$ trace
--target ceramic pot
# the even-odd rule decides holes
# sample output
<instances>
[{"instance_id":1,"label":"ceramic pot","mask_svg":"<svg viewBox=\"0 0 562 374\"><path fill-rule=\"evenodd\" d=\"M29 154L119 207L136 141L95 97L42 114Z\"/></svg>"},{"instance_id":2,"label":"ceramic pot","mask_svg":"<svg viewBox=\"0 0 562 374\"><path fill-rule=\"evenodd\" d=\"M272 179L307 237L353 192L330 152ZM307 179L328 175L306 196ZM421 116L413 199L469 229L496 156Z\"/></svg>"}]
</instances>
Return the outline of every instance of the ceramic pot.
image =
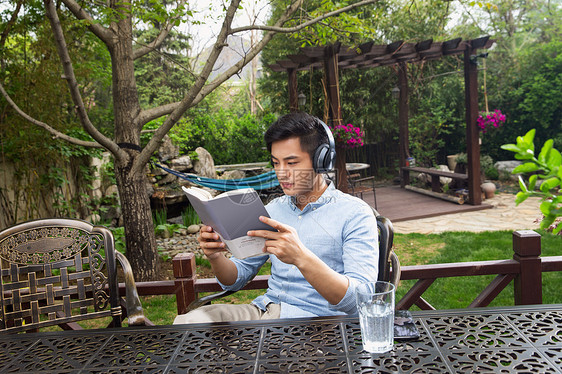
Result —
<instances>
[{"instance_id":1,"label":"ceramic pot","mask_svg":"<svg viewBox=\"0 0 562 374\"><path fill-rule=\"evenodd\" d=\"M447 158L447 163L450 171L454 171L457 163L456 159L458 155L456 154L452 155L448 155Z\"/></svg>"},{"instance_id":2,"label":"ceramic pot","mask_svg":"<svg viewBox=\"0 0 562 374\"><path fill-rule=\"evenodd\" d=\"M486 199L493 198L495 194L496 188L495 184L491 182L485 182L481 184L481 187L482 191L485 195Z\"/></svg>"}]
</instances>

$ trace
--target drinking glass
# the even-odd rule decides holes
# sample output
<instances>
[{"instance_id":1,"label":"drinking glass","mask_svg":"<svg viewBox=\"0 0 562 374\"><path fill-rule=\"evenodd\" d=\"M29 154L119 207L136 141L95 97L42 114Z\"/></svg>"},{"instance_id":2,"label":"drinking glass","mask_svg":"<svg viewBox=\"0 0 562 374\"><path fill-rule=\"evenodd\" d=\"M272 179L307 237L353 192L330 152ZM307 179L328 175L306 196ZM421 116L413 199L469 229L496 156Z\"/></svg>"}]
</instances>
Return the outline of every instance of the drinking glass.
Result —
<instances>
[{"instance_id":1,"label":"drinking glass","mask_svg":"<svg viewBox=\"0 0 562 374\"><path fill-rule=\"evenodd\" d=\"M390 351L393 348L395 289L394 285L388 282L379 281L360 284L356 289L356 293L357 307L359 315L363 349L368 352L373 353L382 353Z\"/></svg>"}]
</instances>

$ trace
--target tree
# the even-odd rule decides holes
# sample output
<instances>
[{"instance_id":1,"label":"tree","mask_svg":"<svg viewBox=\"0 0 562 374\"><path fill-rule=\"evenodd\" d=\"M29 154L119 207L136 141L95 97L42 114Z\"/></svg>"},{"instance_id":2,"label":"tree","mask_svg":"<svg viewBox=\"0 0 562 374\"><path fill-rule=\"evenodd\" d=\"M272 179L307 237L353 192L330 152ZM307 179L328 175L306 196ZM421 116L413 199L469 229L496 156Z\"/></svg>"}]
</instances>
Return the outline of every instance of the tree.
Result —
<instances>
[{"instance_id":1,"label":"tree","mask_svg":"<svg viewBox=\"0 0 562 374\"><path fill-rule=\"evenodd\" d=\"M305 0L290 0L277 18L268 25L252 25L235 28L231 25L235 15L241 6L241 0L232 0L225 5L222 26L202 70L198 74L193 73L193 82L180 100L144 109L141 105L135 73L135 61L155 51L167 39L174 28L189 18L191 12L186 8L187 0L178 0L173 3L176 7L155 1L134 3L111 0L107 2L79 2L75 0L61 0L60 5L51 0L43 0L46 15L49 20L62 67L63 78L67 83L78 121L92 139L87 141L75 138L43 121L32 117L19 107L4 88L4 84L0 85L0 90L5 99L22 117L59 138L84 147L104 148L113 154L116 179L122 206L128 257L138 279L142 281L153 279L158 260L149 199L146 189L145 167L164 137L188 109L198 105L205 97L256 57L276 34L296 32L325 19L377 1L364 0L332 10L289 27L284 26L301 7ZM111 58L113 121L113 136L106 135L92 123L76 76L68 43L65 38L65 22L61 23L61 17L73 17L87 28L107 49ZM263 31L263 35L247 52L226 71L210 81L209 77L221 52L227 44L227 36L251 30ZM144 148L140 147L140 133L145 124L161 117L166 117ZM135 43L135 29L137 24L147 28L159 30L154 39L144 44Z\"/></svg>"}]
</instances>

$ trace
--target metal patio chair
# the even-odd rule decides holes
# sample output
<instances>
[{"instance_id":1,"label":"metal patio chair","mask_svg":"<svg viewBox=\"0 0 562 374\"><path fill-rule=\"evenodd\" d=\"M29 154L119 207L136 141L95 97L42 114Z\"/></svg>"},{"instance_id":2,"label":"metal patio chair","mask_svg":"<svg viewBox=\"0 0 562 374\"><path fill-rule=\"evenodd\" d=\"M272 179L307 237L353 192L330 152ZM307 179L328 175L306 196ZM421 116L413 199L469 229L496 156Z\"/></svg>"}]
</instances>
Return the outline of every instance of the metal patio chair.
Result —
<instances>
[{"instance_id":1,"label":"metal patio chair","mask_svg":"<svg viewBox=\"0 0 562 374\"><path fill-rule=\"evenodd\" d=\"M128 316L128 325L140 325L149 324L143 313L130 265L125 256L115 250L113 236L110 230L101 226L96 226L84 221L72 219L40 219L19 224L0 232L0 295L1 299L0 332L16 332L34 330L47 326L58 325L64 329L81 329L80 325L75 322L96 318L111 317L110 327L120 327L123 319ZM126 297L123 301L119 294L119 286L117 276L117 261L123 269L126 287Z\"/></svg>"}]
</instances>

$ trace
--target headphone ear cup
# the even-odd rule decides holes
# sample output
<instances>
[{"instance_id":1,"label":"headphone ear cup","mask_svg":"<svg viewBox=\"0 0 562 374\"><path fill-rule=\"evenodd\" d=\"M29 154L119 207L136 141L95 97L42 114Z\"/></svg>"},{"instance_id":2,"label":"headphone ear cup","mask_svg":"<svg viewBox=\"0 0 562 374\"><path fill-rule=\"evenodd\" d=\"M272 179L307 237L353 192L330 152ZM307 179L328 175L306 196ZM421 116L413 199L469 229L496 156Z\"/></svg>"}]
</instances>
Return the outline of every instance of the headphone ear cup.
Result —
<instances>
[{"instance_id":1,"label":"headphone ear cup","mask_svg":"<svg viewBox=\"0 0 562 374\"><path fill-rule=\"evenodd\" d=\"M329 152L329 148L327 144L322 144L316 149L313 162L314 171L318 173L321 173L326 171L326 167L330 165L326 165L327 160L329 164L329 158L326 157Z\"/></svg>"}]
</instances>

